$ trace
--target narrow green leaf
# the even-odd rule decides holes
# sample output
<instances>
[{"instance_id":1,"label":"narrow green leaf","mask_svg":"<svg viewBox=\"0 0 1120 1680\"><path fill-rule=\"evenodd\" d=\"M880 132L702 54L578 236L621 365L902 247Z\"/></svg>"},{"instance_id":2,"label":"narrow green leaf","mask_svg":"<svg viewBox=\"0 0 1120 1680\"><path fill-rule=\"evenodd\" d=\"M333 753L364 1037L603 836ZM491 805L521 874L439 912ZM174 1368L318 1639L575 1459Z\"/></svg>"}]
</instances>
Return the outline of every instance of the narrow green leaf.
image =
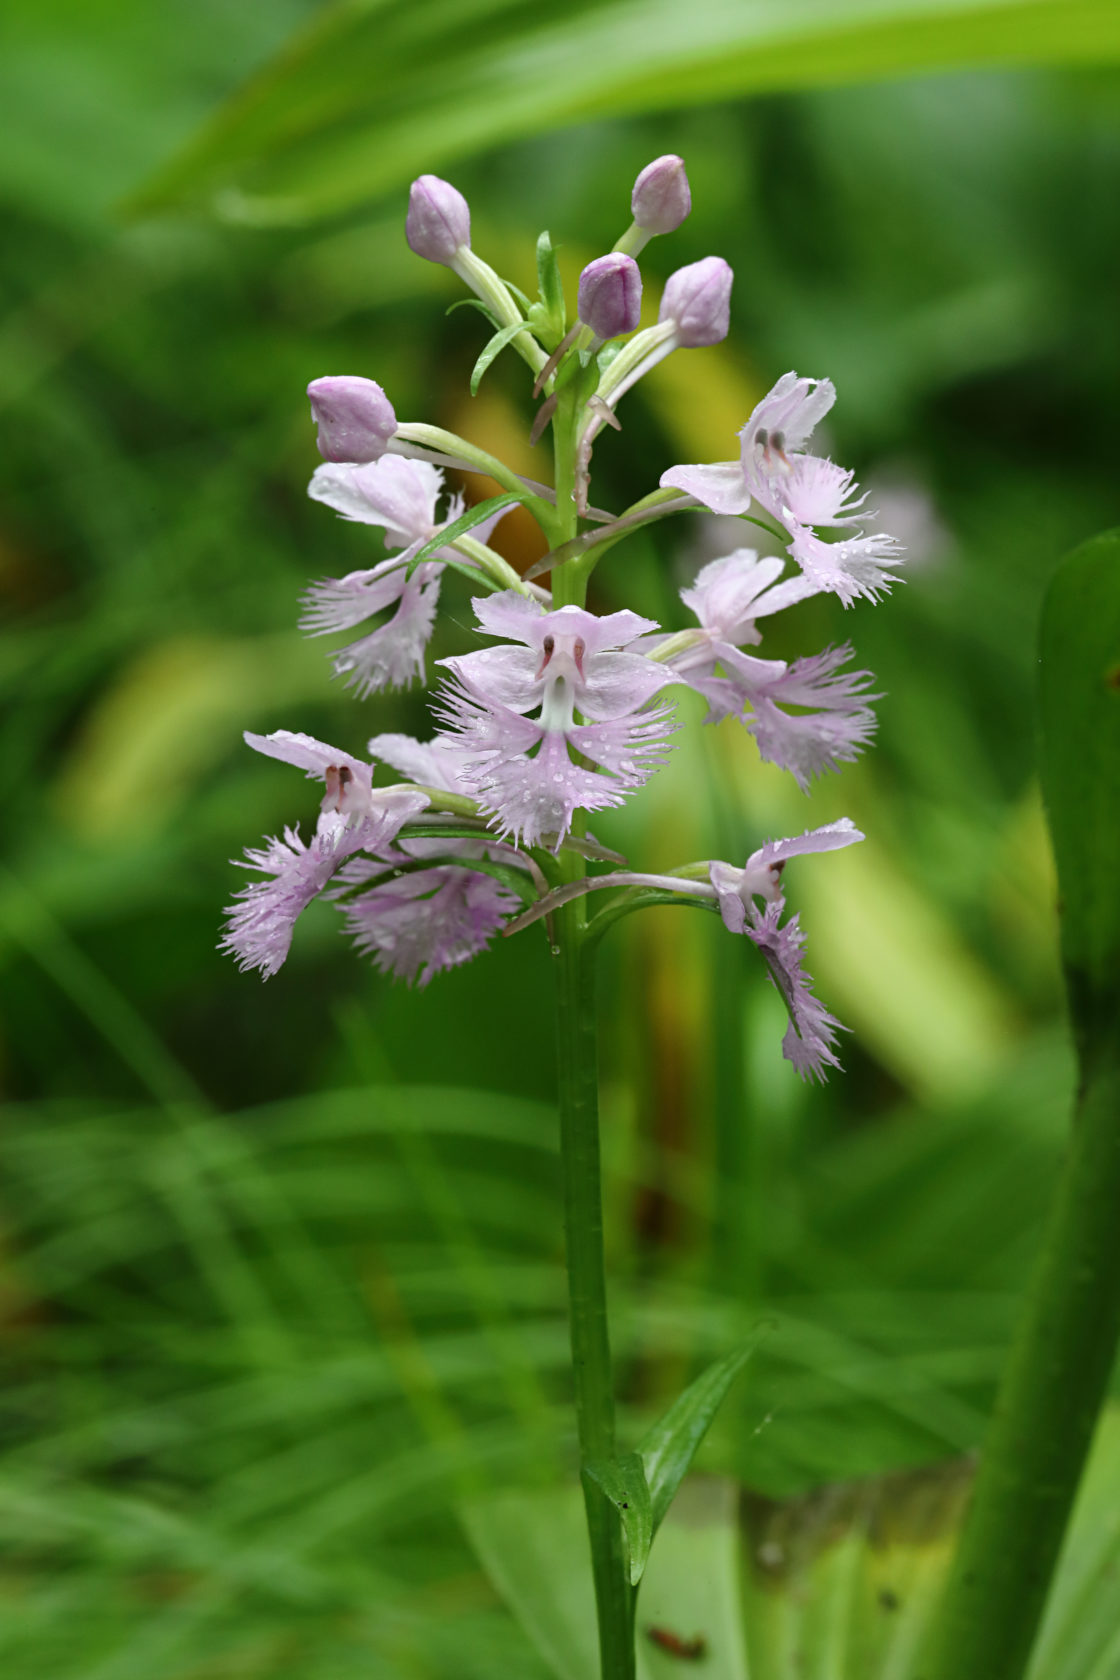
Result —
<instances>
[{"instance_id":1,"label":"narrow green leaf","mask_svg":"<svg viewBox=\"0 0 1120 1680\"><path fill-rule=\"evenodd\" d=\"M652 1532L656 1533L702 1441L730 1387L756 1346L760 1337L757 1333L748 1343L711 1366L684 1391L638 1446L648 1485L651 1509Z\"/></svg>"},{"instance_id":2,"label":"narrow green leaf","mask_svg":"<svg viewBox=\"0 0 1120 1680\"><path fill-rule=\"evenodd\" d=\"M1115 1055L1120 1029L1120 870L1116 862L1120 837L1120 530L1105 533L1085 543L1062 561L1047 594L1041 619L1039 688L1040 774L1057 864L1062 948L1074 1031L1084 1063Z\"/></svg>"},{"instance_id":3,"label":"narrow green leaf","mask_svg":"<svg viewBox=\"0 0 1120 1680\"><path fill-rule=\"evenodd\" d=\"M497 512L531 498L532 493L527 490L523 496L509 491L477 503L467 509L459 518L440 528L408 562L407 577L411 577L418 567ZM463 562L448 560L441 556L441 563L463 572L477 582L482 582L492 589L496 586L482 571Z\"/></svg>"},{"instance_id":4,"label":"narrow green leaf","mask_svg":"<svg viewBox=\"0 0 1120 1680\"><path fill-rule=\"evenodd\" d=\"M482 300L472 297L458 299L449 305L444 312L445 317L459 309L466 307L473 308L483 315L496 329L498 322L493 312Z\"/></svg>"},{"instance_id":5,"label":"narrow green leaf","mask_svg":"<svg viewBox=\"0 0 1120 1680\"><path fill-rule=\"evenodd\" d=\"M502 350L511 343L514 338L524 330L524 323L518 322L502 328L491 338L478 357L472 372L470 382L470 389L472 396L476 394L483 375Z\"/></svg>"},{"instance_id":6,"label":"narrow green leaf","mask_svg":"<svg viewBox=\"0 0 1120 1680\"><path fill-rule=\"evenodd\" d=\"M647 1563L654 1530L650 1492L641 1455L630 1453L614 1460L597 1462L586 1466L586 1474L596 1482L619 1512L626 1544L630 1585L636 1585L641 1579Z\"/></svg>"},{"instance_id":7,"label":"narrow green leaf","mask_svg":"<svg viewBox=\"0 0 1120 1680\"><path fill-rule=\"evenodd\" d=\"M682 7L673 0L602 0L561 10L505 0L480 0L450 9L440 0L382 0L376 5L336 2L321 9L133 199L130 208L142 214L200 198L228 220L288 224L342 211L405 185L412 176L518 138L605 116L697 105L757 92L854 83L885 76L982 64L1115 63L1120 56L1120 11L1111 0L832 0L828 5L784 0L711 0L704 6Z\"/></svg>"},{"instance_id":8,"label":"narrow green leaf","mask_svg":"<svg viewBox=\"0 0 1120 1680\"><path fill-rule=\"evenodd\" d=\"M566 324L566 309L562 283L559 271L556 253L547 229L538 237L536 253L540 299L548 318L549 324L558 341L564 332Z\"/></svg>"}]
</instances>

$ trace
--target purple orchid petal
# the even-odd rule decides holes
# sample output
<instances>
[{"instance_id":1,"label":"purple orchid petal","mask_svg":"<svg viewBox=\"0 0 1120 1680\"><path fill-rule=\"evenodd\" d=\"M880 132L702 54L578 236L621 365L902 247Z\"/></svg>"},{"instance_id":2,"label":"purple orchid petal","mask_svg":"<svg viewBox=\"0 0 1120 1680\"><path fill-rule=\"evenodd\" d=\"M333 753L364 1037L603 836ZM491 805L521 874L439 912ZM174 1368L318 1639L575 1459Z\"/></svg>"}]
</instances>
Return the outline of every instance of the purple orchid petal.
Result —
<instances>
[{"instance_id":1,"label":"purple orchid petal","mask_svg":"<svg viewBox=\"0 0 1120 1680\"><path fill-rule=\"evenodd\" d=\"M380 971L424 988L437 973L459 966L479 953L520 904L519 898L491 877L469 868L442 865L382 882L343 906L347 929L361 952L370 956Z\"/></svg>"},{"instance_id":2,"label":"purple orchid petal","mask_svg":"<svg viewBox=\"0 0 1120 1680\"><path fill-rule=\"evenodd\" d=\"M673 488L683 491L712 512L725 515L738 515L747 512L751 504L751 493L745 482L740 462L675 466L662 474L659 483L662 488Z\"/></svg>"},{"instance_id":3,"label":"purple orchid petal","mask_svg":"<svg viewBox=\"0 0 1120 1680\"><path fill-rule=\"evenodd\" d=\"M464 681L446 684L438 694L437 716L454 732L449 738L477 761L490 761L496 756L509 756L530 751L540 742L544 731L540 723L524 716L510 708L491 701ZM473 778L478 772L478 762L468 773Z\"/></svg>"},{"instance_id":4,"label":"purple orchid petal","mask_svg":"<svg viewBox=\"0 0 1120 1680\"><path fill-rule=\"evenodd\" d=\"M238 866L259 870L272 878L238 890L227 912L228 922L218 948L232 954L243 972L256 967L267 980L282 966L290 948L294 926L299 915L323 889L343 860L317 833L308 847L295 830L286 828L283 839L270 838L262 848L246 849L246 862Z\"/></svg>"},{"instance_id":5,"label":"purple orchid petal","mask_svg":"<svg viewBox=\"0 0 1120 1680\"><path fill-rule=\"evenodd\" d=\"M332 810L321 813L311 844L305 844L296 829L286 829L283 840L271 838L263 848L248 849L243 867L260 871L272 879L253 883L235 894L220 948L233 954L242 969L258 968L266 979L278 970L289 952L295 921L349 858L362 849L375 852L388 848L405 822L428 805L425 796L396 789L379 795L357 822Z\"/></svg>"},{"instance_id":6,"label":"purple orchid petal","mask_svg":"<svg viewBox=\"0 0 1120 1680\"><path fill-rule=\"evenodd\" d=\"M584 716L595 722L623 717L643 705L675 678L671 669L636 653L611 651L587 659L587 675L579 694L578 707Z\"/></svg>"},{"instance_id":7,"label":"purple orchid petal","mask_svg":"<svg viewBox=\"0 0 1120 1680\"><path fill-rule=\"evenodd\" d=\"M474 756L457 743L444 736L437 736L425 743L400 733L384 733L374 737L367 743L371 756L387 764L411 780L447 792L463 792L462 773L474 760Z\"/></svg>"},{"instance_id":8,"label":"purple orchid petal","mask_svg":"<svg viewBox=\"0 0 1120 1680\"><path fill-rule=\"evenodd\" d=\"M748 858L746 867L747 871L782 863L796 856L833 851L844 848L865 838L864 834L847 818L841 818L829 824L805 832L800 836L768 842Z\"/></svg>"},{"instance_id":9,"label":"purple orchid petal","mask_svg":"<svg viewBox=\"0 0 1120 1680\"><path fill-rule=\"evenodd\" d=\"M789 1024L782 1040L783 1055L791 1062L803 1079L825 1080L827 1067L839 1068L841 1064L835 1050L837 1032L847 1030L813 995L810 978L802 966L801 955L805 941L796 915L783 925L778 925L782 906L772 903L763 915L754 911L752 925L745 929L747 935L762 953L789 1015Z\"/></svg>"},{"instance_id":10,"label":"purple orchid petal","mask_svg":"<svg viewBox=\"0 0 1120 1680\"><path fill-rule=\"evenodd\" d=\"M790 371L783 375L755 408L741 432L743 465L749 474L755 468L756 448L763 432L770 441L777 432L781 441L779 445L787 453L800 450L824 415L829 412L836 400L835 387L829 379L813 380Z\"/></svg>"},{"instance_id":11,"label":"purple orchid petal","mask_svg":"<svg viewBox=\"0 0 1120 1680\"><path fill-rule=\"evenodd\" d=\"M488 597L474 597L471 603L478 623L486 633L535 646L539 645L534 639L536 623L546 614L540 602L512 591L504 591Z\"/></svg>"},{"instance_id":12,"label":"purple orchid petal","mask_svg":"<svg viewBox=\"0 0 1120 1680\"><path fill-rule=\"evenodd\" d=\"M402 557L383 561L373 568L352 572L339 579L328 578L311 584L302 598L304 610L298 624L306 635L316 636L348 630L398 601L405 587L405 565Z\"/></svg>"},{"instance_id":13,"label":"purple orchid petal","mask_svg":"<svg viewBox=\"0 0 1120 1680\"><path fill-rule=\"evenodd\" d=\"M666 739L668 732L675 727L672 708L666 707L597 723L574 726L567 731L568 739L579 752L619 778L627 788L636 788L642 785L663 761L670 746Z\"/></svg>"},{"instance_id":14,"label":"purple orchid petal","mask_svg":"<svg viewBox=\"0 0 1120 1680\"><path fill-rule=\"evenodd\" d=\"M753 549L743 548L703 566L692 586L680 591L681 600L695 615L702 627L713 636L737 644L760 641L760 637L754 626L759 598L780 576L784 569L784 561L778 557L760 560Z\"/></svg>"},{"instance_id":15,"label":"purple orchid petal","mask_svg":"<svg viewBox=\"0 0 1120 1680\"><path fill-rule=\"evenodd\" d=\"M897 581L896 570L902 563L900 545L886 533L867 535L829 543L824 541L808 530L799 530L789 551L818 589L836 593L847 607L860 597L874 601Z\"/></svg>"},{"instance_id":16,"label":"purple orchid petal","mask_svg":"<svg viewBox=\"0 0 1120 1680\"><path fill-rule=\"evenodd\" d=\"M846 644L792 663L777 679L758 690L752 698L753 716L744 721L756 740L762 757L790 771L806 792L811 778L855 759L874 733L877 721L869 703L881 696L867 692L873 676L865 670L841 673L839 669L852 655L852 648ZM782 708L792 706L813 709L791 714Z\"/></svg>"},{"instance_id":17,"label":"purple orchid petal","mask_svg":"<svg viewBox=\"0 0 1120 1680\"><path fill-rule=\"evenodd\" d=\"M344 767L348 770L355 784L366 793L370 791L372 773L370 765L312 737L300 733L281 730L264 736L249 732L244 733L245 742L259 753L303 769L310 779L325 779L329 770Z\"/></svg>"},{"instance_id":18,"label":"purple orchid petal","mask_svg":"<svg viewBox=\"0 0 1120 1680\"><path fill-rule=\"evenodd\" d=\"M780 483L784 499L781 515L785 524L840 526L855 524L869 515L861 510L868 495L854 496L854 473L824 458L803 455L794 458L791 473Z\"/></svg>"},{"instance_id":19,"label":"purple orchid petal","mask_svg":"<svg viewBox=\"0 0 1120 1680\"><path fill-rule=\"evenodd\" d=\"M384 527L389 547L401 548L429 539L435 528L435 506L444 480L441 470L425 462L391 454L364 465L326 464L316 469L307 492L312 499L322 502L348 520Z\"/></svg>"},{"instance_id":20,"label":"purple orchid petal","mask_svg":"<svg viewBox=\"0 0 1120 1680\"><path fill-rule=\"evenodd\" d=\"M625 789L614 779L577 766L570 758L564 735L545 731L535 757L520 754L497 758L481 768L475 786L480 808L494 818L497 832L522 847L560 840L569 830L575 809L593 811L623 804Z\"/></svg>"},{"instance_id":21,"label":"purple orchid petal","mask_svg":"<svg viewBox=\"0 0 1120 1680\"><path fill-rule=\"evenodd\" d=\"M361 699L380 689L405 687L415 679L423 680L427 645L431 635L440 592L441 576L423 576L430 569L426 566L418 569L401 594L397 611L386 623L368 634L336 651L330 656L334 674L345 678L347 687L354 689Z\"/></svg>"},{"instance_id":22,"label":"purple orchid petal","mask_svg":"<svg viewBox=\"0 0 1120 1680\"><path fill-rule=\"evenodd\" d=\"M585 654L594 654L621 648L641 634L657 629L656 622L625 610L600 617L575 606L563 607L549 613L537 602L509 590L486 598L475 598L472 603L479 623L488 634L503 636L539 650L547 637L568 637L583 641Z\"/></svg>"},{"instance_id":23,"label":"purple orchid petal","mask_svg":"<svg viewBox=\"0 0 1120 1680\"><path fill-rule=\"evenodd\" d=\"M499 706L523 713L540 704L541 691L537 675L540 662L539 657L526 648L504 646L482 649L470 654L449 657L438 662L453 672L463 685L472 692Z\"/></svg>"},{"instance_id":24,"label":"purple orchid petal","mask_svg":"<svg viewBox=\"0 0 1120 1680\"><path fill-rule=\"evenodd\" d=\"M808 791L812 779L826 772L838 770L841 764L854 761L874 734L876 719L869 708L859 708L850 712L826 711L795 715L786 713L765 698L755 702L753 715L743 721L757 744L762 759L790 772L804 793Z\"/></svg>"}]
</instances>

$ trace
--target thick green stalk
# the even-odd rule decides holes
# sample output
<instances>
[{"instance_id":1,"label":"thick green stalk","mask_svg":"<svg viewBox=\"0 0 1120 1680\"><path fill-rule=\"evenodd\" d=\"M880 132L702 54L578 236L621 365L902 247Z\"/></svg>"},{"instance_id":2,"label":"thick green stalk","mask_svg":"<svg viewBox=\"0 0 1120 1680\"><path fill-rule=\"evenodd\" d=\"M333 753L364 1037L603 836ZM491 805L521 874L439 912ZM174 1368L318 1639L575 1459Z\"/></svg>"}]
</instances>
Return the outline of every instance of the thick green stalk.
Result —
<instances>
[{"instance_id":1,"label":"thick green stalk","mask_svg":"<svg viewBox=\"0 0 1120 1680\"><path fill-rule=\"evenodd\" d=\"M597 1038L592 951L583 945L584 900L577 900L555 912L554 937L562 1172L574 1385L582 1477L594 1576L603 1680L631 1680L634 1670L632 1595L628 1582L619 1515L588 1470L615 1457L614 1399L607 1315L597 1094ZM585 868L581 857L565 854L565 874L570 878Z\"/></svg>"},{"instance_id":2,"label":"thick green stalk","mask_svg":"<svg viewBox=\"0 0 1120 1680\"><path fill-rule=\"evenodd\" d=\"M1026 1668L1120 1338L1120 1258L1116 1222L1120 1196L1120 887L1115 848L1120 825L1120 530L1093 538L1059 563L1042 608L1039 648L1039 770L1057 866L1062 957L1080 1074L1074 1125L1035 1274L999 1393L968 1519L938 1626L926 1680L1019 1680Z\"/></svg>"},{"instance_id":3,"label":"thick green stalk","mask_svg":"<svg viewBox=\"0 0 1120 1680\"><path fill-rule=\"evenodd\" d=\"M1019 1680L1025 1671L1098 1413L1104 1400L1120 1333L1120 1265L1117 1250L1117 1209L1120 1205L1120 1070L1113 1064L1094 1068L1080 1095L1069 1152L1026 1310L1001 1387L970 1510L937 1629L931 1665L921 1671L921 1680Z\"/></svg>"},{"instance_id":4,"label":"thick green stalk","mask_svg":"<svg viewBox=\"0 0 1120 1680\"><path fill-rule=\"evenodd\" d=\"M597 1608L602 1680L633 1680L635 1669L633 1610L619 1514L588 1470L615 1457L614 1396L608 1329L598 1110L597 1025L594 992L594 949L586 943L586 900L581 897L555 911L552 928L555 969L558 1076L565 1231L574 1384L581 1469ZM574 476L574 440L579 411L562 399L554 419L557 514L560 541L575 534L577 521L572 495ZM563 567L552 573L553 606L583 605L587 580L572 567ZM587 861L576 851L564 850L559 856L563 883L582 879Z\"/></svg>"}]
</instances>

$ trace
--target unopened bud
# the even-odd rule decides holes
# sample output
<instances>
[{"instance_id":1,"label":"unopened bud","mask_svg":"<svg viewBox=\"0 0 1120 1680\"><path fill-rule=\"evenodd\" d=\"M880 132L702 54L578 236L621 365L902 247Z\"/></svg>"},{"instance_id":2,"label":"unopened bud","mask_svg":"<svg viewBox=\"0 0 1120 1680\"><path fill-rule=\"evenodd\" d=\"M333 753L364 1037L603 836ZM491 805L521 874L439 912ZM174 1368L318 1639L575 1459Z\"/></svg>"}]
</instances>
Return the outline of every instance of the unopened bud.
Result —
<instances>
[{"instance_id":1,"label":"unopened bud","mask_svg":"<svg viewBox=\"0 0 1120 1680\"><path fill-rule=\"evenodd\" d=\"M583 269L579 282L577 312L580 321L603 341L634 331L639 324L642 289L641 275L637 264L631 257L618 253L611 253L594 260Z\"/></svg>"},{"instance_id":2,"label":"unopened bud","mask_svg":"<svg viewBox=\"0 0 1120 1680\"><path fill-rule=\"evenodd\" d=\"M406 221L406 239L414 253L427 260L449 266L462 248L470 246L470 209L465 197L449 183L434 175L427 174L420 177L412 184Z\"/></svg>"},{"instance_id":3,"label":"unopened bud","mask_svg":"<svg viewBox=\"0 0 1120 1680\"><path fill-rule=\"evenodd\" d=\"M363 464L382 457L397 428L396 415L382 388L374 381L358 376L327 376L315 380L307 388L313 419L318 428L318 447L325 460L336 463Z\"/></svg>"},{"instance_id":4,"label":"unopened bud","mask_svg":"<svg viewBox=\"0 0 1120 1680\"><path fill-rule=\"evenodd\" d=\"M645 167L636 179L632 195L632 214L635 223L649 234L664 234L674 231L691 212L691 192L683 160L677 155L669 154L658 158Z\"/></svg>"},{"instance_id":5,"label":"unopened bud","mask_svg":"<svg viewBox=\"0 0 1120 1680\"><path fill-rule=\"evenodd\" d=\"M671 275L665 286L659 314L660 322L673 322L678 347L699 347L717 344L726 337L729 329L729 304L733 273L729 265L720 257L709 257L678 270Z\"/></svg>"}]
</instances>

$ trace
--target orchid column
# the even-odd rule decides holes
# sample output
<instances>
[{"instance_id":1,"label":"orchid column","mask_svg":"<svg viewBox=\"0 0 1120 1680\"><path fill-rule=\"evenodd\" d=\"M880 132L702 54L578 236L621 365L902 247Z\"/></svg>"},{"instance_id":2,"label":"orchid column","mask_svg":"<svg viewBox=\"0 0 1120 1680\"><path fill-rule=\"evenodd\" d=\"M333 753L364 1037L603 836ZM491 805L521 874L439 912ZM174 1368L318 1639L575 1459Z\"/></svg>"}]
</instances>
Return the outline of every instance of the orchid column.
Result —
<instances>
[{"instance_id":1,"label":"orchid column","mask_svg":"<svg viewBox=\"0 0 1120 1680\"><path fill-rule=\"evenodd\" d=\"M553 487L526 480L468 440L424 422L400 422L383 389L365 376L326 376L308 387L322 456L309 493L349 521L382 531L388 553L307 588L302 624L308 635L344 637L329 659L358 698L427 678L428 644L448 572L469 580L479 644L445 659L431 740L376 733L357 756L289 730L247 735L248 744L324 783L312 839L291 828L245 855L257 878L236 895L223 942L242 965L270 976L285 962L298 916L320 894L337 907L358 948L385 973L420 985L478 954L492 938L543 922L554 959L565 1226L576 1415L604 1678L634 1676L634 1602L652 1537L743 1355L733 1353L682 1397L634 1452L616 1442L602 1229L593 962L599 939L619 917L651 903L706 909L756 948L789 1013L782 1051L804 1078L837 1066L837 1021L815 997L802 965L803 933L785 906L783 869L794 858L847 846L863 837L846 818L787 840L744 835L740 864L705 858L660 875L636 868L588 832L588 816L623 804L659 769L677 728L668 692L682 685L705 697L709 722L746 726L764 758L787 769L800 785L856 756L874 731L869 674L850 670L848 645L787 662L758 655L764 621L816 592L874 600L889 587L899 560L891 538L859 529L867 517L848 473L804 447L835 398L831 383L786 374L746 421L736 461L670 468L650 494L616 516L591 505L592 450L625 393L672 352L717 344L727 334L732 271L716 256L675 271L665 285L656 324L639 331L642 279L635 259L653 237L673 232L691 209L682 160L664 156L642 171L632 192L632 222L614 247L585 268L571 321L549 235L538 240L539 297L532 303L473 251L468 204L449 183L425 175L412 187L405 234L417 255L448 266L469 288L494 331L474 367L472 391L498 354L512 348L533 374L533 441L552 432ZM695 622L665 630L622 605L600 615L586 605L596 565L634 530L698 507L738 515L772 533L783 552L763 559L745 545L704 567L681 598ZM496 525L515 502L530 510L547 538L547 558L522 578L489 543ZM488 474L500 492L468 509L456 494L440 507L448 467Z\"/></svg>"}]
</instances>

